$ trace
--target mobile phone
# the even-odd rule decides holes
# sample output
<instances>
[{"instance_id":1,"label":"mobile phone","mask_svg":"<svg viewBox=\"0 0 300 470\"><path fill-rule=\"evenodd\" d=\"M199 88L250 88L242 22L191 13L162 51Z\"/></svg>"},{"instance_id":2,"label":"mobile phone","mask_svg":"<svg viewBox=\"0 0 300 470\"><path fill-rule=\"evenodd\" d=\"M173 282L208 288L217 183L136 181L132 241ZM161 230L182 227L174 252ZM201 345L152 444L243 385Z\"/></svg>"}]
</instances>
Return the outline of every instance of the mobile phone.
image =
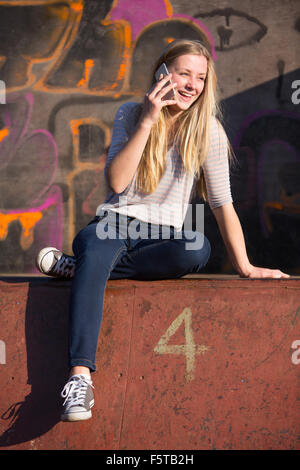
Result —
<instances>
[{"instance_id":1,"label":"mobile phone","mask_svg":"<svg viewBox=\"0 0 300 470\"><path fill-rule=\"evenodd\" d=\"M169 74L169 72L165 63L162 63L155 73L155 78L158 82L161 74L164 76L162 77L164 77ZM162 100L171 100L175 98L175 93L174 89L172 89L164 96L163 96ZM166 87L171 83L173 82L169 81L163 86Z\"/></svg>"}]
</instances>

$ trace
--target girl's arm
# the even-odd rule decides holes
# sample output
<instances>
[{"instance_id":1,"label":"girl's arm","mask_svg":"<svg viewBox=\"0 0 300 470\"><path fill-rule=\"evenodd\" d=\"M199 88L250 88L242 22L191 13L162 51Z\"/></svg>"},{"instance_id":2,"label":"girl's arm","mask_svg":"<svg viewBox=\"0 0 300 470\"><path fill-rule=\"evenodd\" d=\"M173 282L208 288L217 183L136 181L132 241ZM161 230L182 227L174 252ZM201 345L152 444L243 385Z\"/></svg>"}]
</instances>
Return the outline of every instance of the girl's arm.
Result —
<instances>
[{"instance_id":1,"label":"girl's arm","mask_svg":"<svg viewBox=\"0 0 300 470\"><path fill-rule=\"evenodd\" d=\"M106 171L107 182L114 192L118 194L124 191L124 190L130 183L136 171L150 133L151 127L145 123L139 121L131 137L122 149L113 159Z\"/></svg>"},{"instance_id":2,"label":"girl's arm","mask_svg":"<svg viewBox=\"0 0 300 470\"><path fill-rule=\"evenodd\" d=\"M219 229L227 250L231 263L241 277L256 278L286 278L290 277L289 275L277 270L253 266L250 262L247 255L244 237L240 222L232 203L228 203L213 210Z\"/></svg>"}]
</instances>

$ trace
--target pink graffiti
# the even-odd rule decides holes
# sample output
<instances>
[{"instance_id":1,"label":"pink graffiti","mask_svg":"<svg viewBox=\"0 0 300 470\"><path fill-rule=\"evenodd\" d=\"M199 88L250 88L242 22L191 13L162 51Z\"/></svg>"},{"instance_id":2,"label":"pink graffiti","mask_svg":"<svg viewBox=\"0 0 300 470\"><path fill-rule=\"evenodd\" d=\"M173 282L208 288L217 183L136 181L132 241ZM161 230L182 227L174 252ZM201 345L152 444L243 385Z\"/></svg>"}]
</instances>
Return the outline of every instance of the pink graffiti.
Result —
<instances>
[{"instance_id":1,"label":"pink graffiti","mask_svg":"<svg viewBox=\"0 0 300 470\"><path fill-rule=\"evenodd\" d=\"M35 100L30 92L24 95L11 95L5 106L1 107L2 131L2 137L0 141L0 188L2 205L0 212L4 220L13 220L9 215L20 215L20 220L28 214L41 212L41 216L34 226L34 240L29 239L25 245L26 250L30 249L33 242L37 248L46 244L53 244L62 248L63 205L61 189L54 184L58 162L58 153L56 143L51 133L45 129L29 130ZM35 271L34 265L30 271ZM15 249L22 249L21 246Z\"/></svg>"},{"instance_id":2,"label":"pink graffiti","mask_svg":"<svg viewBox=\"0 0 300 470\"><path fill-rule=\"evenodd\" d=\"M113 21L122 19L127 21L131 24L132 38L134 40L146 26L160 19L166 18L169 16L167 10L165 0L134 0L134 9L132 6L132 0L119 0L115 7L110 11L110 19Z\"/></svg>"},{"instance_id":3,"label":"pink graffiti","mask_svg":"<svg viewBox=\"0 0 300 470\"><path fill-rule=\"evenodd\" d=\"M282 110L260 110L248 116L242 123L233 141L233 150L241 155L247 161L248 169L247 173L248 177L245 194L245 201L239 206L244 209L251 209L257 202L262 232L265 237L269 236L270 228L267 223L265 208L267 204L287 213L300 213L300 205L299 192L289 196L285 194L285 190L280 179L279 173L288 163L295 162L300 162L299 152L295 146L287 140L285 140L285 132L282 136L278 135L278 129L273 132L265 133L267 139L258 145L255 141L252 148L243 144L243 138L249 128L262 119L266 119L269 117L275 117L284 119L295 120L299 124L299 115L293 112ZM272 168L273 173L270 178L270 168Z\"/></svg>"},{"instance_id":4,"label":"pink graffiti","mask_svg":"<svg viewBox=\"0 0 300 470\"><path fill-rule=\"evenodd\" d=\"M131 27L132 40L135 41L145 27L157 21L169 18L176 19L183 19L193 23L201 29L211 44L211 50L213 59L216 60L215 43L213 36L207 27L200 21L188 15L182 14L173 14L173 10L169 1L165 0L134 0L134 9L132 6L132 0L119 0L115 6L111 11L109 16L112 21L121 20L125 20L129 22Z\"/></svg>"}]
</instances>

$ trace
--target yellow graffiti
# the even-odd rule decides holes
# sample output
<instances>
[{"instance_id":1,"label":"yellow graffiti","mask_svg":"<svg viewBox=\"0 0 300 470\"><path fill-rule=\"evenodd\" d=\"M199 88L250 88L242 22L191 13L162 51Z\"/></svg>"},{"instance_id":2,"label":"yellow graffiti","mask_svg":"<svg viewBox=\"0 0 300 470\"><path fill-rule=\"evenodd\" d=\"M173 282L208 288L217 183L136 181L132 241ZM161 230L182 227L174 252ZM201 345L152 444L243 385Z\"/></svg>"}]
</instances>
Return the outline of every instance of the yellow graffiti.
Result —
<instances>
[{"instance_id":1,"label":"yellow graffiti","mask_svg":"<svg viewBox=\"0 0 300 470\"><path fill-rule=\"evenodd\" d=\"M165 333L160 339L153 351L159 354L178 354L186 356L186 371L185 378L187 382L189 382L194 379L195 359L196 354L204 354L209 348L204 345L196 345L193 338L192 321L192 313L190 308L185 308L179 316L174 320ZM185 339L186 343L182 345L169 345L168 343L170 339L175 333L184 321L185 333Z\"/></svg>"},{"instance_id":2,"label":"yellow graffiti","mask_svg":"<svg viewBox=\"0 0 300 470\"><path fill-rule=\"evenodd\" d=\"M9 214L0 213L0 241L5 240L8 234L8 228L10 223L16 220L20 222L22 229L20 241L20 244L23 250L27 249L32 245L33 241L33 232L35 224L42 218L42 212L38 211L34 212L24 212Z\"/></svg>"}]
</instances>

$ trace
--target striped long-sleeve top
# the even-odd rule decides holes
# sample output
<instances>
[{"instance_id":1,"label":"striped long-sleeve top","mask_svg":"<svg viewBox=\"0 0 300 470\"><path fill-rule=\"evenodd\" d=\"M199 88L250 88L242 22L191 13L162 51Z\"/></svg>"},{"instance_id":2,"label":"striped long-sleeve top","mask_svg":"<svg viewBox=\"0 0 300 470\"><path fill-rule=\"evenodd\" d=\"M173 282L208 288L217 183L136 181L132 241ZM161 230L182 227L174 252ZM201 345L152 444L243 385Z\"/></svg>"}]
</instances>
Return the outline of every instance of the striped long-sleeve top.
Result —
<instances>
[{"instance_id":1,"label":"striped long-sleeve top","mask_svg":"<svg viewBox=\"0 0 300 470\"><path fill-rule=\"evenodd\" d=\"M136 178L136 173L132 180L122 193L118 194L110 190L104 202L97 209L97 215L108 209L149 223L173 226L176 231L180 231L183 225L187 209L191 201L197 180L195 175L185 170L180 155L174 145L167 153L165 170L155 191L150 194L144 194L136 190L135 186ZM210 142L208 154L203 167L209 205L213 209L232 201L230 186L227 144L227 137L222 127L218 124L216 119L212 118L211 123ZM127 142L134 131L139 115L141 107L138 103L129 102L122 105L118 110L115 118L112 137L105 168L105 176L108 167L112 160Z\"/></svg>"}]
</instances>

